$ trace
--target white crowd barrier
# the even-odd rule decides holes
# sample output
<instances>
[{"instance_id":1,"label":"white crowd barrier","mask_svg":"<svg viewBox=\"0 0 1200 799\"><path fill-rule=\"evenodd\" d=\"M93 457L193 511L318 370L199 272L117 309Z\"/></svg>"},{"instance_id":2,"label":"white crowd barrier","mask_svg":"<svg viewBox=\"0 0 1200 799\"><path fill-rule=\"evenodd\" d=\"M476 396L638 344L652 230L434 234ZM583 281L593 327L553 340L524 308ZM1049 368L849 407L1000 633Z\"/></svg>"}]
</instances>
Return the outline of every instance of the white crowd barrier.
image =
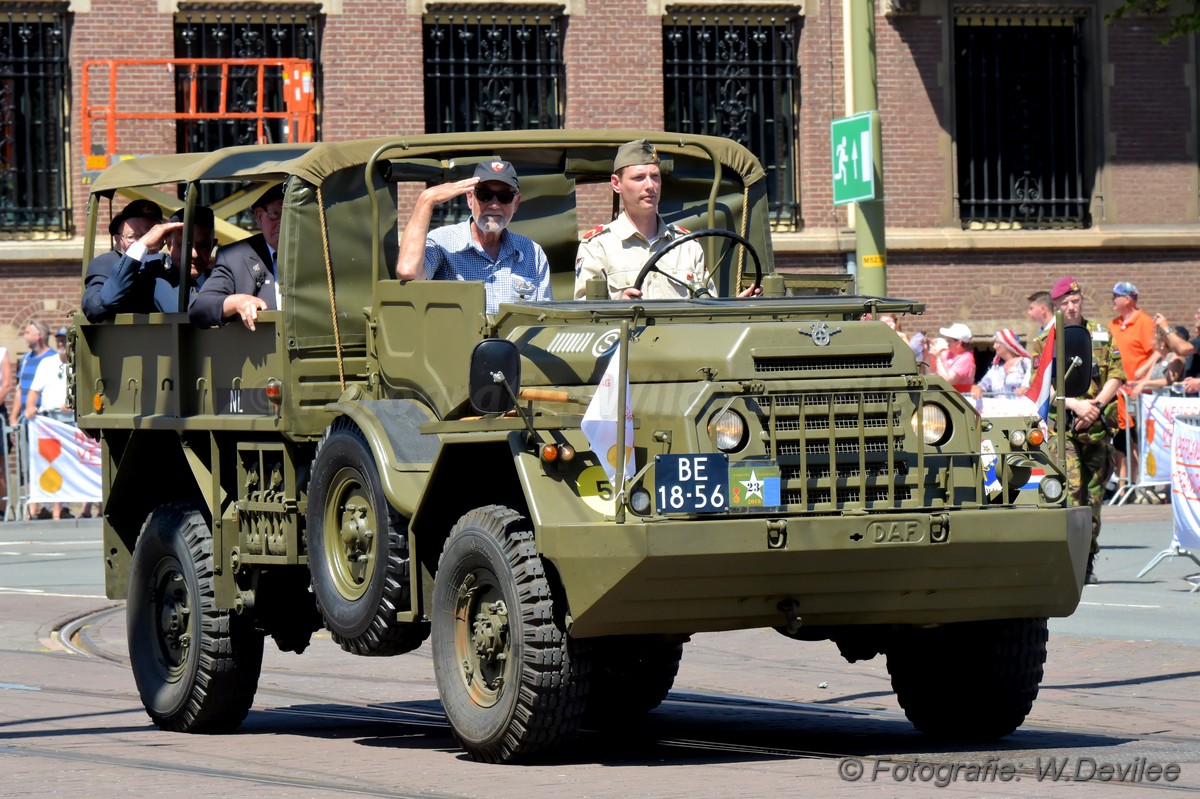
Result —
<instances>
[{"instance_id":1,"label":"white crowd barrier","mask_svg":"<svg viewBox=\"0 0 1200 799\"><path fill-rule=\"evenodd\" d=\"M1169 394L1143 394L1128 398L1130 406L1136 405L1138 438L1137 445L1138 460L1137 468L1130 470L1128 482L1120 486L1109 502L1110 506L1122 504L1133 496L1140 489L1171 486L1171 451L1175 421L1178 416L1200 415L1200 397ZM1116 434L1126 436L1129 444L1130 431L1126 430Z\"/></svg>"},{"instance_id":2,"label":"white crowd barrier","mask_svg":"<svg viewBox=\"0 0 1200 799\"><path fill-rule=\"evenodd\" d=\"M28 503L51 503L100 502L102 493L100 445L72 424L39 414L27 424L29 438L28 477Z\"/></svg>"},{"instance_id":3,"label":"white crowd barrier","mask_svg":"<svg viewBox=\"0 0 1200 799\"><path fill-rule=\"evenodd\" d=\"M1200 565L1194 551L1200 551L1200 416L1177 413L1172 417L1170 442L1169 479L1172 495L1173 517L1173 533L1171 541L1167 548L1157 553L1138 575L1139 579L1163 560L1178 557L1186 557ZM1199 583L1193 586L1192 592L1200 588Z\"/></svg>"}]
</instances>

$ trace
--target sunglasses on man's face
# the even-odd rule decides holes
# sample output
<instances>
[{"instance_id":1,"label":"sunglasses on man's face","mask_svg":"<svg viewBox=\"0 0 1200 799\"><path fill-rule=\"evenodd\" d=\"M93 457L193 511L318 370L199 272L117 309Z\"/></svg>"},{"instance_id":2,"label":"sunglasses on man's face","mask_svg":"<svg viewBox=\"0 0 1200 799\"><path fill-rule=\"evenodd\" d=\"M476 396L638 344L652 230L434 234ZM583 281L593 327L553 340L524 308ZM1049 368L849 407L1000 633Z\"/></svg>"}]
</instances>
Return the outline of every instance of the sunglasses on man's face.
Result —
<instances>
[{"instance_id":1,"label":"sunglasses on man's face","mask_svg":"<svg viewBox=\"0 0 1200 799\"><path fill-rule=\"evenodd\" d=\"M484 187L476 187L474 190L475 197L481 202L485 203L490 202L495 199L501 204L507 205L512 202L516 195L516 192L507 189L495 190Z\"/></svg>"}]
</instances>

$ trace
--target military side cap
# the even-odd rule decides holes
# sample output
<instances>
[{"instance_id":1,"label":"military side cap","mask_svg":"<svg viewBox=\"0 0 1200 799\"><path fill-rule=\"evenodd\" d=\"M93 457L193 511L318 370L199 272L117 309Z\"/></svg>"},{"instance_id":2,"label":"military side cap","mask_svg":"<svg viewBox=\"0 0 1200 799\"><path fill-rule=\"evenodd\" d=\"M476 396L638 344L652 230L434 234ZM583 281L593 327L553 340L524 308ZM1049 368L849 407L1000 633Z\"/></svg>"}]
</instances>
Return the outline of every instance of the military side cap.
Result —
<instances>
[{"instance_id":1,"label":"military side cap","mask_svg":"<svg viewBox=\"0 0 1200 799\"><path fill-rule=\"evenodd\" d=\"M154 201L139 199L129 203L110 221L109 226L110 235L117 235L125 221L136 218L148 219L158 225L162 220L162 211Z\"/></svg>"},{"instance_id":2,"label":"military side cap","mask_svg":"<svg viewBox=\"0 0 1200 799\"><path fill-rule=\"evenodd\" d=\"M1059 279L1054 285L1051 292L1051 298L1056 301L1069 294L1076 293L1081 293L1081 288L1079 283L1074 277L1066 276Z\"/></svg>"},{"instance_id":3,"label":"military side cap","mask_svg":"<svg viewBox=\"0 0 1200 799\"><path fill-rule=\"evenodd\" d=\"M629 142L619 147L614 161L613 169L614 173L625 167L638 165L659 164L659 158L656 148L646 138Z\"/></svg>"},{"instance_id":4,"label":"military side cap","mask_svg":"<svg viewBox=\"0 0 1200 799\"><path fill-rule=\"evenodd\" d=\"M254 202L250 208L255 208L264 207L272 202L284 199L283 187L281 183L273 185L264 191Z\"/></svg>"},{"instance_id":5,"label":"military side cap","mask_svg":"<svg viewBox=\"0 0 1200 799\"><path fill-rule=\"evenodd\" d=\"M194 218L194 226L198 226L205 227L210 229L214 228L214 212L210 207L201 205L195 207ZM185 209L181 208L171 216L169 221L176 222L182 222L184 218Z\"/></svg>"},{"instance_id":6,"label":"military side cap","mask_svg":"<svg viewBox=\"0 0 1200 799\"><path fill-rule=\"evenodd\" d=\"M509 186L515 190L519 190L519 183L516 172L511 163L503 160L482 161L476 167L474 174L481 182L492 181L499 181Z\"/></svg>"}]
</instances>

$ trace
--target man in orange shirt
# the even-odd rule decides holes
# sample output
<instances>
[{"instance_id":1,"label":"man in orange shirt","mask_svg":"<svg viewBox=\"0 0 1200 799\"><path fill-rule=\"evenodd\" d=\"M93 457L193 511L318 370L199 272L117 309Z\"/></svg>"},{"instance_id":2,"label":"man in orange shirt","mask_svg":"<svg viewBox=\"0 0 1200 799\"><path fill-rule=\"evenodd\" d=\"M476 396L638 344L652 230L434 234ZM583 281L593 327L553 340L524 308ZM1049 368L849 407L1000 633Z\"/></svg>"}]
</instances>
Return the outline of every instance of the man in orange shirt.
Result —
<instances>
[{"instance_id":1,"label":"man in orange shirt","mask_svg":"<svg viewBox=\"0 0 1200 799\"><path fill-rule=\"evenodd\" d=\"M1137 374L1139 367L1154 353L1154 320L1138 307L1138 293L1135 285L1127 281L1117 283L1112 289L1112 302L1116 317L1111 320L1108 326L1114 346L1121 354L1126 374L1130 376ZM1118 482L1126 482L1135 474L1137 465L1136 405L1126 408L1126 397L1124 387L1118 397L1118 416L1120 430L1114 431L1115 463L1114 476Z\"/></svg>"}]
</instances>

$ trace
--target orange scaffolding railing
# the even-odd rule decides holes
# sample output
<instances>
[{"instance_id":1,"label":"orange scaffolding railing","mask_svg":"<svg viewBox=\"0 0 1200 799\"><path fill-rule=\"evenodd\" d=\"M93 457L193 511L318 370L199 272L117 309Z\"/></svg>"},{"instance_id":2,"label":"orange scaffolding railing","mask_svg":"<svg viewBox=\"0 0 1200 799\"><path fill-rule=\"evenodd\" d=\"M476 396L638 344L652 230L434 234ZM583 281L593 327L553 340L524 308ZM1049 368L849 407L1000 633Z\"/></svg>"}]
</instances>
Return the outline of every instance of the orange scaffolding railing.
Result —
<instances>
[{"instance_id":1,"label":"orange scaffolding railing","mask_svg":"<svg viewBox=\"0 0 1200 799\"><path fill-rule=\"evenodd\" d=\"M269 142L265 123L270 120L285 120L286 143L314 142L316 109L313 85L313 64L310 60L289 58L227 59L208 58L144 59L131 58L84 61L82 72L83 153L87 172L107 168L113 157L118 155L117 123L122 120L164 120L187 121L218 120L252 120L257 122L256 134L258 143ZM186 70L185 111L118 111L119 90L122 82L118 71L163 66L173 81L177 70ZM256 108L252 111L230 111L230 68L253 68L256 88ZM211 99L200 95L200 70L206 67L216 67L219 71L219 89L216 108L201 108L202 101ZM281 80L284 110L267 110L264 106L269 81ZM93 71L101 71L102 88L95 91L106 101L91 104ZM104 127L103 146L98 148L93 136L93 127ZM268 76L268 69L279 69L281 74ZM236 75L234 80L246 80L249 75ZM139 89L145 90L139 74ZM205 80L218 77L205 75Z\"/></svg>"}]
</instances>

